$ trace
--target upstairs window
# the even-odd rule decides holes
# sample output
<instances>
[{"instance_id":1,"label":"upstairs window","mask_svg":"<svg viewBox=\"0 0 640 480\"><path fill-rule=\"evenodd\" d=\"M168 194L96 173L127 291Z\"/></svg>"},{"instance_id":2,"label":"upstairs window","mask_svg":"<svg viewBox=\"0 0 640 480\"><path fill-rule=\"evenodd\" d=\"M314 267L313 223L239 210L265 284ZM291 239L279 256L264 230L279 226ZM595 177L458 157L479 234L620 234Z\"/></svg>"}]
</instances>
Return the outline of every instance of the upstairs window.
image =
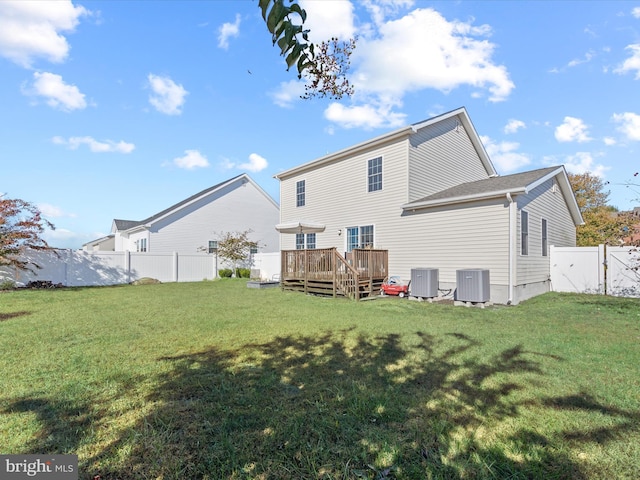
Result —
<instances>
[{"instance_id":1,"label":"upstairs window","mask_svg":"<svg viewBox=\"0 0 640 480\"><path fill-rule=\"evenodd\" d=\"M521 255L528 255L528 243L529 238L528 219L528 212L523 210L521 212Z\"/></svg>"},{"instance_id":2,"label":"upstairs window","mask_svg":"<svg viewBox=\"0 0 640 480\"><path fill-rule=\"evenodd\" d=\"M368 161L368 192L378 191L382 189L382 157L378 157Z\"/></svg>"},{"instance_id":3,"label":"upstairs window","mask_svg":"<svg viewBox=\"0 0 640 480\"><path fill-rule=\"evenodd\" d=\"M542 225L541 223L542 233L542 256L547 256L548 254L548 242L547 225L547 221L546 219L542 219Z\"/></svg>"},{"instance_id":4,"label":"upstairs window","mask_svg":"<svg viewBox=\"0 0 640 480\"><path fill-rule=\"evenodd\" d=\"M305 180L301 180L296 183L296 206L299 207L305 206Z\"/></svg>"},{"instance_id":5,"label":"upstairs window","mask_svg":"<svg viewBox=\"0 0 640 480\"><path fill-rule=\"evenodd\" d=\"M218 242L216 241L208 241L208 253L213 253L217 252L218 246Z\"/></svg>"}]
</instances>

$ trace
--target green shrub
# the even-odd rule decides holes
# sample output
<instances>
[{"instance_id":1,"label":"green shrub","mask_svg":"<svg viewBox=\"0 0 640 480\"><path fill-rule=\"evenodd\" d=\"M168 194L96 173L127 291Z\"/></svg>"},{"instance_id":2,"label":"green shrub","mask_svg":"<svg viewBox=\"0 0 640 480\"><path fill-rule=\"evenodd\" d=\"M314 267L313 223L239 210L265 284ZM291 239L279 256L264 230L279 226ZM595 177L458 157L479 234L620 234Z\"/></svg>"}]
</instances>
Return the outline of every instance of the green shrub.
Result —
<instances>
[{"instance_id":1,"label":"green shrub","mask_svg":"<svg viewBox=\"0 0 640 480\"><path fill-rule=\"evenodd\" d=\"M244 268L238 268L237 270L236 277L241 278L250 278L251 273L250 269Z\"/></svg>"},{"instance_id":2,"label":"green shrub","mask_svg":"<svg viewBox=\"0 0 640 480\"><path fill-rule=\"evenodd\" d=\"M12 290L16 288L15 282L11 280L5 280L1 282L0 283L0 290Z\"/></svg>"},{"instance_id":3,"label":"green shrub","mask_svg":"<svg viewBox=\"0 0 640 480\"><path fill-rule=\"evenodd\" d=\"M232 275L232 269L220 269L218 272L219 276L222 278L230 278Z\"/></svg>"}]
</instances>

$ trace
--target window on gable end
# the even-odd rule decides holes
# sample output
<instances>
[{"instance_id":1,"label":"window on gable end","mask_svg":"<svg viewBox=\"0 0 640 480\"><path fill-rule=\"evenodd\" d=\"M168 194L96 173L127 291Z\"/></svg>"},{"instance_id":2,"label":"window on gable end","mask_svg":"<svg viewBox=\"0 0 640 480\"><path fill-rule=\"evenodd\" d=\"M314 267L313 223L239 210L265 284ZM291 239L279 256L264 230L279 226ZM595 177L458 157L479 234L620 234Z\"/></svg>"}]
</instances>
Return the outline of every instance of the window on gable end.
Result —
<instances>
[{"instance_id":1,"label":"window on gable end","mask_svg":"<svg viewBox=\"0 0 640 480\"><path fill-rule=\"evenodd\" d=\"M382 190L382 157L378 157L368 161L368 192Z\"/></svg>"},{"instance_id":2,"label":"window on gable end","mask_svg":"<svg viewBox=\"0 0 640 480\"><path fill-rule=\"evenodd\" d=\"M305 180L301 180L296 183L296 206L299 207L305 206L306 200L306 189Z\"/></svg>"}]
</instances>

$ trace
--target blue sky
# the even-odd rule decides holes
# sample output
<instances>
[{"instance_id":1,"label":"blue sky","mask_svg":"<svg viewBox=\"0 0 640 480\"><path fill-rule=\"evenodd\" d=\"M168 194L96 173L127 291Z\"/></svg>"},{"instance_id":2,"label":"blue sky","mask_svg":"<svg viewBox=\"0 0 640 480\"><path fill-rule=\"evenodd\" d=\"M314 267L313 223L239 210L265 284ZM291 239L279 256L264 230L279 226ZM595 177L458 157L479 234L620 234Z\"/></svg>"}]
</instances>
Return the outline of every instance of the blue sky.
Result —
<instances>
[{"instance_id":1,"label":"blue sky","mask_svg":"<svg viewBox=\"0 0 640 480\"><path fill-rule=\"evenodd\" d=\"M276 173L378 135L465 105L499 173L503 175L562 163L570 173L592 172L610 184L610 203L624 210L640 204L640 189L624 186L640 168L637 156L640 144L640 2L594 1L555 2L363 0L301 0L307 12L312 41L358 36L350 73L357 94L339 102L326 99L300 100L304 85L287 69L262 21L257 1L0 1L0 193L36 204L57 228L45 236L53 247L74 248L109 233L112 219L141 220L215 184L246 171L277 201L280 196Z\"/></svg>"}]
</instances>

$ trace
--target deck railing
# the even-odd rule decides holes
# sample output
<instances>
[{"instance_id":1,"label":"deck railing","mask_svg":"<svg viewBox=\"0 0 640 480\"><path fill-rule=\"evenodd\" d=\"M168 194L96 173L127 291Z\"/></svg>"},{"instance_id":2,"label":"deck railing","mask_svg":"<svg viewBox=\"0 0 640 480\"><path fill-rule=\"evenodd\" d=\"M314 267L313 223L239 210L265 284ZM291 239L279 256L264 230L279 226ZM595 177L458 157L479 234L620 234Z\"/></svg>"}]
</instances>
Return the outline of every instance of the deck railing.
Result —
<instances>
[{"instance_id":1,"label":"deck railing","mask_svg":"<svg viewBox=\"0 0 640 480\"><path fill-rule=\"evenodd\" d=\"M331 283L333 290L333 295L342 294L350 298L359 299L361 287L367 290L368 294L372 294L374 282L387 276L388 254L387 250L361 249L354 249L346 258L339 254L336 248L323 249L285 250L281 252L281 282L300 282L305 292L309 292L309 285L315 282L326 282Z\"/></svg>"}]
</instances>

